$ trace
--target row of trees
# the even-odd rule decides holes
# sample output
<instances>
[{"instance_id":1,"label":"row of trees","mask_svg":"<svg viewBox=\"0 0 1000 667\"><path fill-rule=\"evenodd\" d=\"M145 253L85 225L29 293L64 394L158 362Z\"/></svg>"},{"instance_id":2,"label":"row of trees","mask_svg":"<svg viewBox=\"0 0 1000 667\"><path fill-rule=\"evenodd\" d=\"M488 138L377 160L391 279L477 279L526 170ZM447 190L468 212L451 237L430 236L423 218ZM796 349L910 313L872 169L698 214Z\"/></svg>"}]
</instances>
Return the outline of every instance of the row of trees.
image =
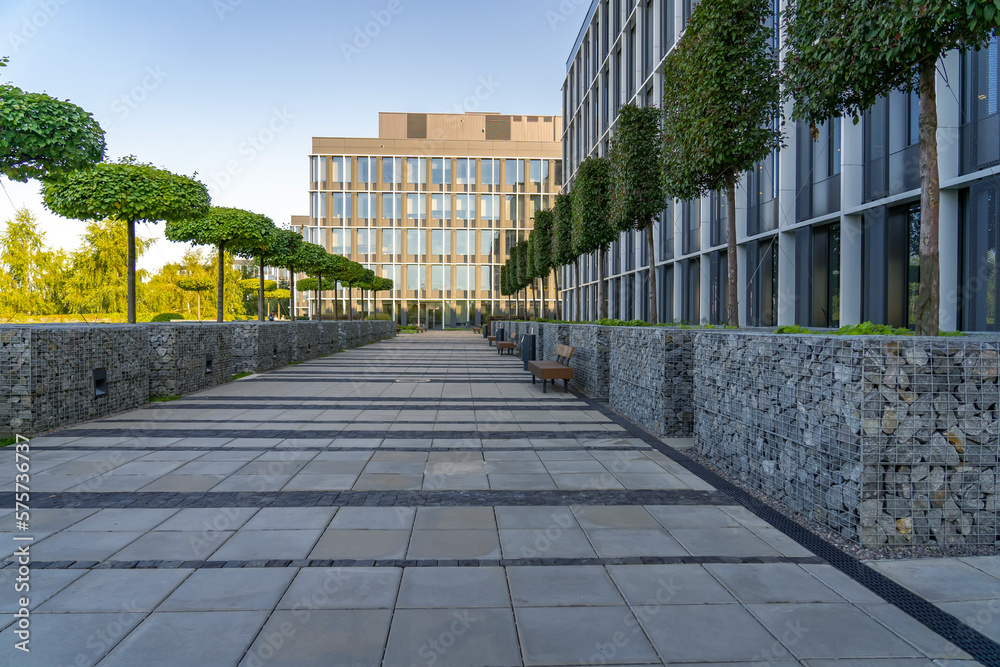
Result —
<instances>
[{"instance_id":1,"label":"row of trees","mask_svg":"<svg viewBox=\"0 0 1000 667\"><path fill-rule=\"evenodd\" d=\"M258 319L264 320L266 291L264 283L264 266L288 269L292 274L290 297L294 304L294 274L301 271L317 277L321 289L323 278L347 287L374 290L392 289L392 285L358 264L327 252L319 246L304 242L297 232L277 228L269 217L237 208L212 206L207 187L194 176L178 175L130 157L117 161L105 161L106 147L104 131L91 114L70 103L41 94L27 93L11 85L0 86L0 174L17 181L40 180L45 206L58 215L77 220L117 220L126 224L127 322L136 322L136 254L142 249L135 236L136 222L166 223L166 235L169 240L215 246L218 261L216 319L223 320L228 253L255 260L259 266ZM185 282L186 288L195 292L206 291L203 283Z\"/></svg>"},{"instance_id":2,"label":"row of trees","mask_svg":"<svg viewBox=\"0 0 1000 667\"><path fill-rule=\"evenodd\" d=\"M785 14L785 61L780 65L769 0L701 0L677 46L665 60L663 108L626 106L621 109L608 158L589 157L579 165L571 194L557 198L554 211L536 217L536 228L526 242L528 257L543 256L545 260L527 259L519 243L501 273L501 293L515 294L556 267L571 263L581 256L597 252L599 317L606 318L604 254L621 231L644 230L648 253L649 312L652 324L657 322L653 226L668 199L689 200L717 191L726 193L728 245L727 325L739 326L736 231L736 185L741 175L783 144L783 106L790 97L793 101L792 119L808 122L816 135L816 124L849 114L855 120L880 97L895 89L920 92L919 140L921 184L920 284L916 306L916 334L937 336L940 301L938 245L939 188L937 157L936 62L946 50L980 48L1000 26L1000 5L994 0L896 0L872 3L868 0L800 0L790 3Z\"/></svg>"}]
</instances>

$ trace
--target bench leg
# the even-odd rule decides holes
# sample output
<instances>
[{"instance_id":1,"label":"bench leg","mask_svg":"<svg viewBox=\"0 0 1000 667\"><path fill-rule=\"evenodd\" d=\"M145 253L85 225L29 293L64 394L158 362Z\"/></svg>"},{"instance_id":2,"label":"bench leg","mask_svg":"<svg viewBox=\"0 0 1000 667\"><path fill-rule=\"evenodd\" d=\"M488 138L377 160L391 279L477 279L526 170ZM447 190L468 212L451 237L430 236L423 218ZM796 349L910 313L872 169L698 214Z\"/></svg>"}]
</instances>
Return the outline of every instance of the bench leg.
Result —
<instances>
[{"instance_id":1,"label":"bench leg","mask_svg":"<svg viewBox=\"0 0 1000 667\"><path fill-rule=\"evenodd\" d=\"M548 383L547 381L543 381L543 393L547 393L547 389Z\"/></svg>"},{"instance_id":2,"label":"bench leg","mask_svg":"<svg viewBox=\"0 0 1000 667\"><path fill-rule=\"evenodd\" d=\"M536 378L533 374L532 376L532 381L533 385L536 384Z\"/></svg>"},{"instance_id":3,"label":"bench leg","mask_svg":"<svg viewBox=\"0 0 1000 667\"><path fill-rule=\"evenodd\" d=\"M568 384L569 380L564 380L564 389L568 394Z\"/></svg>"}]
</instances>

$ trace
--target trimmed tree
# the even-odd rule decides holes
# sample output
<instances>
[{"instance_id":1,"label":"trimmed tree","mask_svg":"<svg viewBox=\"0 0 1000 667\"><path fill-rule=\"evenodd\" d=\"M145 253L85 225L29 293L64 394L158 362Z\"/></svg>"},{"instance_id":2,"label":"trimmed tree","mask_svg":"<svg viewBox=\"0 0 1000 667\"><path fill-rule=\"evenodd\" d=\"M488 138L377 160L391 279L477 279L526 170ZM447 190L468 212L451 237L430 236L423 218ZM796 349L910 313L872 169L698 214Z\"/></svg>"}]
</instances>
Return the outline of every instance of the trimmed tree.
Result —
<instances>
[{"instance_id":1,"label":"trimmed tree","mask_svg":"<svg viewBox=\"0 0 1000 667\"><path fill-rule=\"evenodd\" d=\"M599 319L607 319L607 304L605 294L605 255L611 244L617 237L617 233L610 223L610 161L606 158L588 157L579 166L574 184L572 201L574 226L573 233L575 253L582 255L597 252L598 268L598 282L597 295Z\"/></svg>"},{"instance_id":2,"label":"trimmed tree","mask_svg":"<svg viewBox=\"0 0 1000 667\"><path fill-rule=\"evenodd\" d=\"M266 218L269 224L260 226L255 236L245 238L241 243L239 248L235 250L236 254L244 258L254 260L258 265L259 277L258 275L259 287L257 291L258 297L258 321L263 322L265 318L265 293L268 289L265 285L265 274L266 258L270 249L277 241L279 231L270 218Z\"/></svg>"},{"instance_id":3,"label":"trimmed tree","mask_svg":"<svg viewBox=\"0 0 1000 667\"><path fill-rule=\"evenodd\" d=\"M177 279L177 287L184 291L196 293L197 305L197 316L199 321L201 321L201 292L210 291L214 286L214 281L206 276L184 276Z\"/></svg>"},{"instance_id":4,"label":"trimmed tree","mask_svg":"<svg viewBox=\"0 0 1000 667\"><path fill-rule=\"evenodd\" d=\"M74 104L56 99L41 93L30 93L9 85L0 85L0 173L13 181L24 182L30 179L57 179L69 173L86 168L102 161L106 150L105 133L92 115Z\"/></svg>"},{"instance_id":5,"label":"trimmed tree","mask_svg":"<svg viewBox=\"0 0 1000 667\"><path fill-rule=\"evenodd\" d=\"M619 232L644 231L648 257L647 281L649 288L649 319L651 324L658 324L656 291L655 250L653 226L661 214L667 198L661 171L662 154L661 111L655 107L640 107L630 104L622 108L618 117L611 153L611 210L614 226Z\"/></svg>"},{"instance_id":6,"label":"trimmed tree","mask_svg":"<svg viewBox=\"0 0 1000 667\"><path fill-rule=\"evenodd\" d=\"M350 260L338 255L329 254L324 251L324 255L314 264L307 269L310 274L316 276L318 280L319 308L319 321L323 320L322 305L322 285L324 279L331 281L335 290L337 282L349 269ZM337 319L338 303L335 297L334 304L335 321Z\"/></svg>"},{"instance_id":7,"label":"trimmed tree","mask_svg":"<svg viewBox=\"0 0 1000 667\"><path fill-rule=\"evenodd\" d=\"M293 307L292 299L294 295L295 279L293 269L288 265L295 263L298 254L304 243L300 233L285 229L279 229L274 242L265 254L265 261L268 265L289 270L290 272L289 306L290 314ZM294 322L294 315L290 318Z\"/></svg>"},{"instance_id":8,"label":"trimmed tree","mask_svg":"<svg viewBox=\"0 0 1000 667\"><path fill-rule=\"evenodd\" d=\"M510 310L510 302L508 282L509 280L509 265L510 261L509 259L501 266L500 273L500 295L507 297L507 312L509 318Z\"/></svg>"},{"instance_id":9,"label":"trimmed tree","mask_svg":"<svg viewBox=\"0 0 1000 667\"><path fill-rule=\"evenodd\" d=\"M185 222L205 214L210 209L210 199L206 186L196 179L174 174L128 157L113 163L100 163L84 170L73 172L60 179L44 181L42 190L45 206L58 215L72 219L85 220L110 218L127 223L128 236L127 321L132 324L136 323L135 226L137 222L154 223L165 220L168 224Z\"/></svg>"},{"instance_id":10,"label":"trimmed tree","mask_svg":"<svg viewBox=\"0 0 1000 667\"><path fill-rule=\"evenodd\" d=\"M532 233L533 251L535 256L534 263L535 269L542 282L542 316L544 320L548 278L553 269L553 236L555 217L552 211L546 209L536 213L534 220L534 229Z\"/></svg>"},{"instance_id":11,"label":"trimmed tree","mask_svg":"<svg viewBox=\"0 0 1000 667\"><path fill-rule=\"evenodd\" d=\"M394 282L392 279L376 276L372 280L368 289L372 292L372 296L374 304L373 318L377 318L379 309L378 304L378 292L391 291L395 288Z\"/></svg>"},{"instance_id":12,"label":"trimmed tree","mask_svg":"<svg viewBox=\"0 0 1000 667\"><path fill-rule=\"evenodd\" d=\"M921 182L920 279L915 309L916 335L939 335L940 286L939 239L940 186L937 153L936 62L944 52L954 49L980 48L1000 26L1000 5L993 0L966 0L958 3L945 0L900 0L896 2L864 2L860 0L798 0L786 9L788 55L783 66L789 92L795 97L793 119L815 123L848 114L856 121L878 98L894 90L919 92L919 158Z\"/></svg>"},{"instance_id":13,"label":"trimmed tree","mask_svg":"<svg viewBox=\"0 0 1000 667\"><path fill-rule=\"evenodd\" d=\"M317 278L309 277L298 281L298 289L303 292L314 292L318 299L319 281Z\"/></svg>"},{"instance_id":14,"label":"trimmed tree","mask_svg":"<svg viewBox=\"0 0 1000 667\"><path fill-rule=\"evenodd\" d=\"M781 96L777 54L772 46L773 33L768 20L771 5L768 0L703 0L694 13L683 37L664 65L663 148L662 177L667 196L683 200L694 199L716 190L725 190L727 198L727 249L728 275L726 324L739 327L735 189L739 175L782 145Z\"/></svg>"},{"instance_id":15,"label":"trimmed tree","mask_svg":"<svg viewBox=\"0 0 1000 667\"><path fill-rule=\"evenodd\" d=\"M527 288L531 280L530 275L528 243L526 238L516 244L514 251L516 258L516 290L522 293L525 320L530 319L528 310L527 299Z\"/></svg>"},{"instance_id":16,"label":"trimmed tree","mask_svg":"<svg viewBox=\"0 0 1000 667\"><path fill-rule=\"evenodd\" d=\"M217 300L217 322L224 321L223 305L225 280L225 251L242 252L267 239L273 234L274 226L269 217L241 209L225 207L211 207L206 214L198 218L174 222L168 221L166 228L166 237L173 241L216 246L218 259Z\"/></svg>"},{"instance_id":17,"label":"trimmed tree","mask_svg":"<svg viewBox=\"0 0 1000 667\"><path fill-rule=\"evenodd\" d=\"M366 269L360 263L349 260L337 278L342 287L346 285L348 289L348 298L347 302L348 316L348 321L353 321L353 288L360 285L365 279L365 273Z\"/></svg>"},{"instance_id":18,"label":"trimmed tree","mask_svg":"<svg viewBox=\"0 0 1000 667\"><path fill-rule=\"evenodd\" d=\"M559 272L559 267L575 263L577 256L573 242L573 220L572 197L568 192L555 197L554 216L553 249L553 262L556 268L555 276L556 280L555 284L557 296L557 319L562 320L563 318Z\"/></svg>"},{"instance_id":19,"label":"trimmed tree","mask_svg":"<svg viewBox=\"0 0 1000 667\"><path fill-rule=\"evenodd\" d=\"M302 242L298 250L285 261L284 268L288 269L290 273L291 308L294 314L296 283L295 278L295 274L299 272L308 272L309 268L313 266L319 265L328 254L322 247L308 242ZM292 320L296 319L293 313Z\"/></svg>"}]
</instances>

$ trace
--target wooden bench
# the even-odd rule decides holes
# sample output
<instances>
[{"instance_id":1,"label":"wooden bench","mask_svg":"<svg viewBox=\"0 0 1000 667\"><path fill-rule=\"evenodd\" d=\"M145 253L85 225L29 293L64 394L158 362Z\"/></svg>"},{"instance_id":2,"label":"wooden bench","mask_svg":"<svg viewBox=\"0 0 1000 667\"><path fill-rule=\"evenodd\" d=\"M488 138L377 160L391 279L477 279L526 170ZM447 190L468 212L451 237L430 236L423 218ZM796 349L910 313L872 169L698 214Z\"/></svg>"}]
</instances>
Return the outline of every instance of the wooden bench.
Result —
<instances>
[{"instance_id":1,"label":"wooden bench","mask_svg":"<svg viewBox=\"0 0 1000 667\"><path fill-rule=\"evenodd\" d=\"M475 334L481 334L482 328L483 327L477 326L473 326L473 330Z\"/></svg>"},{"instance_id":2,"label":"wooden bench","mask_svg":"<svg viewBox=\"0 0 1000 667\"><path fill-rule=\"evenodd\" d=\"M416 328L417 333L423 333L427 331L427 327L422 325L418 325Z\"/></svg>"},{"instance_id":3,"label":"wooden bench","mask_svg":"<svg viewBox=\"0 0 1000 667\"><path fill-rule=\"evenodd\" d=\"M547 392L548 381L563 380L566 392L568 389L568 382L574 378L574 371L568 364L573 355L575 348L565 345L557 345L556 352L556 361L528 361L528 369L532 374L532 383L535 384L536 378L543 380L543 393Z\"/></svg>"},{"instance_id":4,"label":"wooden bench","mask_svg":"<svg viewBox=\"0 0 1000 667\"><path fill-rule=\"evenodd\" d=\"M498 354L502 354L505 350L512 355L517 347L519 342L519 340L516 336L515 339L510 341L499 341L495 344L498 350Z\"/></svg>"},{"instance_id":5,"label":"wooden bench","mask_svg":"<svg viewBox=\"0 0 1000 667\"><path fill-rule=\"evenodd\" d=\"M487 337L488 343L491 347L497 340L498 335L491 335ZM497 330L497 334L498 333L504 330L502 328Z\"/></svg>"}]
</instances>

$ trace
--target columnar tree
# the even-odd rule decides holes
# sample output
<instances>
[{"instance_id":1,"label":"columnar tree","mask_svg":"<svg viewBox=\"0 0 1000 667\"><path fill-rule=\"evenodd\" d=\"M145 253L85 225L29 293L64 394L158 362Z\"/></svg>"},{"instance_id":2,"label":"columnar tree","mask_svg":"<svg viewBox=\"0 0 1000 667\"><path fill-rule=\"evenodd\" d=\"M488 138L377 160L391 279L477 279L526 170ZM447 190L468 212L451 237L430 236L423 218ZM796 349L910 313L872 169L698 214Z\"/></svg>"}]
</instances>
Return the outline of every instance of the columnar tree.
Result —
<instances>
[{"instance_id":1,"label":"columnar tree","mask_svg":"<svg viewBox=\"0 0 1000 667\"><path fill-rule=\"evenodd\" d=\"M514 249L517 259L516 263L517 289L522 292L524 309L524 315L525 319L530 319L528 307L528 301L527 288L531 281L529 261L530 256L527 239L523 239L522 241L518 242Z\"/></svg>"},{"instance_id":2,"label":"columnar tree","mask_svg":"<svg viewBox=\"0 0 1000 667\"><path fill-rule=\"evenodd\" d=\"M870 2L866 0L798 0L789 4L785 18L788 54L784 66L788 89L795 99L793 118L814 123L849 114L858 122L862 112L874 104L877 98L895 90L919 92L919 158L921 180L920 279L914 317L917 335L939 334L940 282L939 251L938 247L940 188L937 147L936 63L944 52L957 48L963 50L981 47L1000 26L1000 6L993 0L903 0Z\"/></svg>"},{"instance_id":3,"label":"columnar tree","mask_svg":"<svg viewBox=\"0 0 1000 667\"><path fill-rule=\"evenodd\" d=\"M662 212L667 198L661 171L662 152L661 125L661 111L654 107L639 107L630 104L623 107L619 114L611 152L611 179L612 187L611 210L615 228L621 232L644 231L649 259L647 277L649 292L649 319L652 324L658 324L656 292L655 247L653 224Z\"/></svg>"},{"instance_id":4,"label":"columnar tree","mask_svg":"<svg viewBox=\"0 0 1000 667\"><path fill-rule=\"evenodd\" d=\"M608 158L587 157L580 165L573 186L572 202L574 227L573 232L575 253L582 255L597 252L598 268L598 284L597 295L599 314L599 319L607 318L607 303L605 293L605 254L618 235L610 223L610 164Z\"/></svg>"},{"instance_id":5,"label":"columnar tree","mask_svg":"<svg viewBox=\"0 0 1000 667\"><path fill-rule=\"evenodd\" d=\"M224 318L223 308L226 266L225 259L227 251L241 252L272 237L275 228L271 220L266 216L240 209L225 207L211 207L205 214L197 218L174 222L168 221L166 228L166 237L172 241L189 242L200 245L215 245L217 249L218 263L217 308L217 321L222 322Z\"/></svg>"},{"instance_id":6,"label":"columnar tree","mask_svg":"<svg viewBox=\"0 0 1000 667\"><path fill-rule=\"evenodd\" d=\"M71 103L59 100L42 93L30 93L9 85L0 85L0 173L14 181L25 182L30 179L54 180L74 171L86 168L102 161L105 155L106 147L104 131L90 113Z\"/></svg>"},{"instance_id":7,"label":"columnar tree","mask_svg":"<svg viewBox=\"0 0 1000 667\"><path fill-rule=\"evenodd\" d=\"M510 318L510 304L509 275L510 271L509 267L510 261L509 259L501 266L500 273L500 294L507 297L507 314Z\"/></svg>"},{"instance_id":8,"label":"columnar tree","mask_svg":"<svg viewBox=\"0 0 1000 667\"><path fill-rule=\"evenodd\" d=\"M542 286L543 320L544 318L544 306L546 299L548 277L553 268L553 236L555 221L555 214L550 210L542 210L535 214L532 236L535 259L535 268L542 281ZM558 299L558 286L555 293Z\"/></svg>"},{"instance_id":9,"label":"columnar tree","mask_svg":"<svg viewBox=\"0 0 1000 667\"><path fill-rule=\"evenodd\" d=\"M210 207L210 199L206 186L196 179L175 174L151 165L137 162L132 156L113 163L100 163L89 168L71 173L57 180L49 180L43 183L43 197L46 207L60 216L81 220L88 220L109 218L125 222L128 230L128 323L136 322L135 227L136 222L154 222L181 223L206 215Z\"/></svg>"},{"instance_id":10,"label":"columnar tree","mask_svg":"<svg viewBox=\"0 0 1000 667\"><path fill-rule=\"evenodd\" d=\"M290 274L289 306L290 314L294 306L293 302L295 277L294 272L290 265L295 264L299 253L304 244L302 237L296 232L285 229L279 229L275 239L265 256L265 261L268 265L289 270ZM294 314L290 318L294 322Z\"/></svg>"},{"instance_id":11,"label":"columnar tree","mask_svg":"<svg viewBox=\"0 0 1000 667\"><path fill-rule=\"evenodd\" d=\"M298 250L292 255L285 260L284 267L290 271L290 295L292 314L292 319L294 322L295 296L296 285L295 276L296 273L308 271L312 267L321 263L327 254L323 248L317 245L306 242L302 242Z\"/></svg>"},{"instance_id":12,"label":"columnar tree","mask_svg":"<svg viewBox=\"0 0 1000 667\"><path fill-rule=\"evenodd\" d=\"M703 0L694 13L683 37L664 65L663 138L663 182L669 197L683 200L696 198L716 190L725 190L727 199L728 326L739 326L735 186L740 175L782 145L781 95L777 53L771 44L774 36L769 20L771 3L767 0Z\"/></svg>"},{"instance_id":13,"label":"columnar tree","mask_svg":"<svg viewBox=\"0 0 1000 667\"><path fill-rule=\"evenodd\" d=\"M573 220L572 197L568 192L556 196L554 211L553 251L553 262L556 268L555 276L556 280L555 285L557 297L557 319L563 319L559 274L559 267L575 263L577 256L575 252L573 241Z\"/></svg>"},{"instance_id":14,"label":"columnar tree","mask_svg":"<svg viewBox=\"0 0 1000 667\"><path fill-rule=\"evenodd\" d=\"M184 291L196 293L197 303L197 318L201 322L201 303L200 298L202 292L211 290L214 285L212 279L206 276L183 276L177 279L177 287Z\"/></svg>"}]
</instances>

